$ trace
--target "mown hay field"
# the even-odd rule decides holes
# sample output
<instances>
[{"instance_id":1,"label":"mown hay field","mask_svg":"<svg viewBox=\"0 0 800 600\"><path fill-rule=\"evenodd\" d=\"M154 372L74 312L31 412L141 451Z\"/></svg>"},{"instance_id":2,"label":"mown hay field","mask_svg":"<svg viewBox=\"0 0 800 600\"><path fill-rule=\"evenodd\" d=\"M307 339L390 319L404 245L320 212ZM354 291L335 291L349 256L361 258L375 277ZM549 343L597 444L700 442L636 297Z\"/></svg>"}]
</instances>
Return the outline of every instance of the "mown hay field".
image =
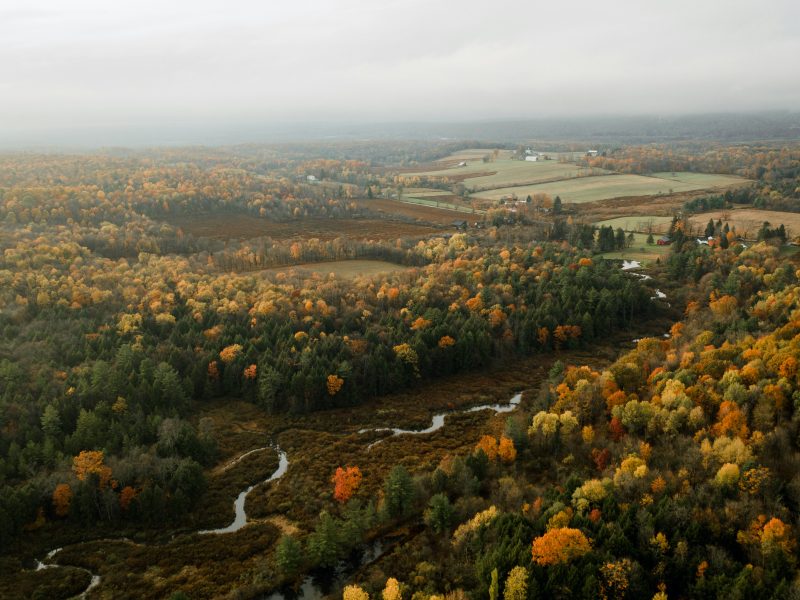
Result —
<instances>
[{"instance_id":1,"label":"mown hay field","mask_svg":"<svg viewBox=\"0 0 800 600\"><path fill-rule=\"evenodd\" d=\"M480 159L467 161L467 165L462 167L454 166L444 169L407 174L413 176L439 177L462 181L467 188L475 190L486 190L508 186L516 186L567 178L571 178L590 173L602 173L606 172L599 169L592 170L568 163L562 163L555 160L533 162L498 158L499 159L485 163Z\"/></svg>"},{"instance_id":2,"label":"mown hay field","mask_svg":"<svg viewBox=\"0 0 800 600\"><path fill-rule=\"evenodd\" d=\"M495 201L515 195L520 198L539 193L545 193L554 197L558 194L565 203L583 203L620 197L625 197L655 195L704 189L716 189L740 185L748 181L735 176L676 173L676 178L667 179L651 176L623 174L583 177L533 185L508 187L475 193L475 197ZM681 181L679 177L686 177L686 182Z\"/></svg>"},{"instance_id":3,"label":"mown hay field","mask_svg":"<svg viewBox=\"0 0 800 600\"><path fill-rule=\"evenodd\" d=\"M615 229L620 228L627 232L629 231L645 233L652 231L655 233L664 233L668 228L673 218L668 216L644 215L631 215L629 216L619 217L595 222L594 225L599 227L604 226L610 226Z\"/></svg>"}]
</instances>

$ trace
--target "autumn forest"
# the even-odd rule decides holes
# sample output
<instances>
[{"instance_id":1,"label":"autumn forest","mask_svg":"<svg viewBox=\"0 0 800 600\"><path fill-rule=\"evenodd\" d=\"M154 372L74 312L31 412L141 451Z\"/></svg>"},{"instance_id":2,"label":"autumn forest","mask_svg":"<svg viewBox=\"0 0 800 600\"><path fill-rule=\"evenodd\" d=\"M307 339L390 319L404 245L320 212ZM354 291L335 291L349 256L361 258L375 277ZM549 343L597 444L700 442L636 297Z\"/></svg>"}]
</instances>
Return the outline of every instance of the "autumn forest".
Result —
<instances>
[{"instance_id":1,"label":"autumn forest","mask_svg":"<svg viewBox=\"0 0 800 600\"><path fill-rule=\"evenodd\" d=\"M4 598L317 598L434 600L572 598L800 598L800 253L800 147L789 142L602 145L589 154L583 145L564 142L538 153L523 145L468 142L347 142L0 154L0 596ZM647 177L676 188L616 192ZM495 200L485 190L517 190Z\"/></svg>"}]
</instances>

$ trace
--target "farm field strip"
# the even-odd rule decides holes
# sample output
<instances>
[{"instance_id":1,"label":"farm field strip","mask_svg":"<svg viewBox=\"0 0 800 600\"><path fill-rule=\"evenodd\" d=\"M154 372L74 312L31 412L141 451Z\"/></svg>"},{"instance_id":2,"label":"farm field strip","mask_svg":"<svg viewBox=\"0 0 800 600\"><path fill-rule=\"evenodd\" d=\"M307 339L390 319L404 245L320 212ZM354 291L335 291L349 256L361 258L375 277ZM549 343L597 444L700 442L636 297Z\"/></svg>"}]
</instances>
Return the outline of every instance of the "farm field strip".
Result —
<instances>
[{"instance_id":1,"label":"farm field strip","mask_svg":"<svg viewBox=\"0 0 800 600\"><path fill-rule=\"evenodd\" d=\"M478 190L490 189L512 185L526 184L565 178L571 178L590 173L605 173L599 169L589 169L568 163L562 163L554 160L537 162L503 159L499 159L485 163L481 160L467 161L467 165L462 167L456 166L436 171L412 173L408 176L443 177L450 177L464 179L464 183L468 188Z\"/></svg>"},{"instance_id":2,"label":"farm field strip","mask_svg":"<svg viewBox=\"0 0 800 600\"><path fill-rule=\"evenodd\" d=\"M669 180L646 176L627 174L613 174L615 175L592 176L526 186L514 186L476 193L472 196L483 199L496 200L516 194L519 199L538 193L544 193L554 196L558 195L566 203L582 203L621 197L655 195L706 189L712 187L732 186L748 181L741 178L729 176L712 176L702 179L696 179L692 182L684 183L678 180Z\"/></svg>"},{"instance_id":3,"label":"farm field strip","mask_svg":"<svg viewBox=\"0 0 800 600\"><path fill-rule=\"evenodd\" d=\"M626 231L643 232L647 232L648 227L652 227L652 231L660 233L665 232L673 218L669 216L641 215L631 215L598 221L593 224L599 227L604 226L610 226L614 228L621 228Z\"/></svg>"}]
</instances>

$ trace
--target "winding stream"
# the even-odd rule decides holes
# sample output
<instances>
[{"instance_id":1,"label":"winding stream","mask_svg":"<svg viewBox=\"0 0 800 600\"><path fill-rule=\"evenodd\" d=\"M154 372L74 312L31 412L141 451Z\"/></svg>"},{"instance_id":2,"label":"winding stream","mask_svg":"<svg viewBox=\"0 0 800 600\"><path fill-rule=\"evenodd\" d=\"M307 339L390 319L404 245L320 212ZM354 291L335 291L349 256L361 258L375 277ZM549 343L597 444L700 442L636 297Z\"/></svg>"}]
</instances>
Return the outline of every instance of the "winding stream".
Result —
<instances>
[{"instance_id":1,"label":"winding stream","mask_svg":"<svg viewBox=\"0 0 800 600\"><path fill-rule=\"evenodd\" d=\"M72 598L85 599L90 591L94 588L98 586L101 580L100 576L92 572L85 568L72 565L61 565L56 562L51 562L45 563L41 560L36 560L36 564L35 571L38 571L55 568L72 568L87 573L90 577L90 581L87 587L79 594ZM43 560L52 561L56 555L65 548L59 547L48 552ZM121 541L131 541L123 537Z\"/></svg>"},{"instance_id":2,"label":"winding stream","mask_svg":"<svg viewBox=\"0 0 800 600\"><path fill-rule=\"evenodd\" d=\"M255 453L273 449L278 453L279 463L277 469L264 481L250 485L238 495L234 502L234 521L229 525L222 528L196 531L200 535L215 534L219 535L233 533L240 530L247 525L248 519L245 508L246 498L257 486L278 480L287 472L289 464L288 455L278 446L270 445L245 452L224 465L221 470L225 471L247 457ZM419 430L386 427L378 428L367 428L359 430L359 434L383 432L392 432L390 436L378 440L367 446L368 450L377 444L392 437L402 435L422 435L432 433L445 426L445 417L454 414L463 414L489 410L497 414L512 412L521 404L522 392L516 394L506 403L480 405L461 410L449 411L436 414L432 417L431 425L425 429ZM53 560L63 548L59 547L48 552L44 559L36 561L35 571L46 569L72 567L83 571L91 575L90 584L76 598L85 598L89 592L100 584L101 577L85 568L59 564ZM362 566L380 557L387 549L379 539L368 546L357 566ZM323 597L323 589L327 588L308 576L301 586L301 592L306 599ZM278 592L269 597L276 599L285 597L282 593ZM348 572L340 572L335 576L338 581Z\"/></svg>"},{"instance_id":3,"label":"winding stream","mask_svg":"<svg viewBox=\"0 0 800 600\"><path fill-rule=\"evenodd\" d=\"M392 432L392 435L378 440L370 444L367 449L369 450L376 445L392 437L403 435L420 435L432 433L440 429L444 426L446 416L453 414L478 412L485 410L493 410L496 414L513 412L520 403L522 398L522 393L516 393L507 404L499 404L481 405L458 411L449 411L433 415L431 426L421 430L413 430L398 428L382 427L384 428L365 428L358 431L359 434L383 432L388 431Z\"/></svg>"},{"instance_id":4,"label":"winding stream","mask_svg":"<svg viewBox=\"0 0 800 600\"><path fill-rule=\"evenodd\" d=\"M277 446L265 446L244 453L226 464L222 470L226 470L248 456L255 453L270 449L277 450L279 458L279 464L276 470L265 480L250 486L240 493L234 502L234 510L235 514L233 522L229 525L223 528L208 530L200 530L195 533L202 535L209 534L226 534L238 531L247 525L248 521L245 509L246 496L259 485L280 479L288 470L289 462L287 454ZM54 568L62 568L71 567L88 573L91 577L90 582L84 591L75 597L84 599L91 590L99 585L101 577L85 568L69 565L61 565L52 560L64 548L58 547L48 552L43 560L36 560L35 571ZM121 541L130 541L123 537Z\"/></svg>"},{"instance_id":5,"label":"winding stream","mask_svg":"<svg viewBox=\"0 0 800 600\"><path fill-rule=\"evenodd\" d=\"M639 261L633 260L623 260L621 268L624 271L629 273L634 276L639 278L643 281L652 280L651 276L647 274L634 272L634 269L640 269L642 265ZM667 295L659 289L655 289L655 295L650 298L652 300L666 300ZM666 304L669 308L669 303Z\"/></svg>"},{"instance_id":6,"label":"winding stream","mask_svg":"<svg viewBox=\"0 0 800 600\"><path fill-rule=\"evenodd\" d=\"M289 461L286 452L275 446L275 448L279 455L279 465L269 478L259 483L250 486L240 493L234 502L235 517L232 523L226 527L212 530L201 530L196 533L203 535L208 534L224 534L236 532L244 527L247 523L247 517L245 509L245 503L247 495L258 485L274 481L282 477L286 472L289 465ZM246 456L258 451L267 449L271 447L266 447L247 452L228 465L234 464Z\"/></svg>"}]
</instances>

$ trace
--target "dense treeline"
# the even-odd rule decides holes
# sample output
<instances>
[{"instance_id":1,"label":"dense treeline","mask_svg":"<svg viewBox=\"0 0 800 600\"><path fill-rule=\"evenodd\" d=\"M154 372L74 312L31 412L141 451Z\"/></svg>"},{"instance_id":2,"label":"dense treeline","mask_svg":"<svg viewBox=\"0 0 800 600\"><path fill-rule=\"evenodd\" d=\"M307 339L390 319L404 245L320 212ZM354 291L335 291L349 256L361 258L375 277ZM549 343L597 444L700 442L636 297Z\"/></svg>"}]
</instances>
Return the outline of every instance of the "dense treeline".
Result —
<instances>
[{"instance_id":1,"label":"dense treeline","mask_svg":"<svg viewBox=\"0 0 800 600\"><path fill-rule=\"evenodd\" d=\"M401 593L404 597L467 596L498 598L662 598L673 597L792 598L797 596L797 529L800 524L800 447L800 384L798 362L800 347L800 272L778 259L778 249L762 244L746 250L686 246L676 253L703 264L683 320L672 327L669 339L647 338L605 370L556 364L542 393L530 403L528 415L509 416L502 439L484 436L471 455L446 458L433 472L421 473L414 480L408 520L425 522L424 536L395 554L382 577L374 576L345 589L345 597ZM377 513L384 511L392 489L387 482Z\"/></svg>"}]
</instances>

